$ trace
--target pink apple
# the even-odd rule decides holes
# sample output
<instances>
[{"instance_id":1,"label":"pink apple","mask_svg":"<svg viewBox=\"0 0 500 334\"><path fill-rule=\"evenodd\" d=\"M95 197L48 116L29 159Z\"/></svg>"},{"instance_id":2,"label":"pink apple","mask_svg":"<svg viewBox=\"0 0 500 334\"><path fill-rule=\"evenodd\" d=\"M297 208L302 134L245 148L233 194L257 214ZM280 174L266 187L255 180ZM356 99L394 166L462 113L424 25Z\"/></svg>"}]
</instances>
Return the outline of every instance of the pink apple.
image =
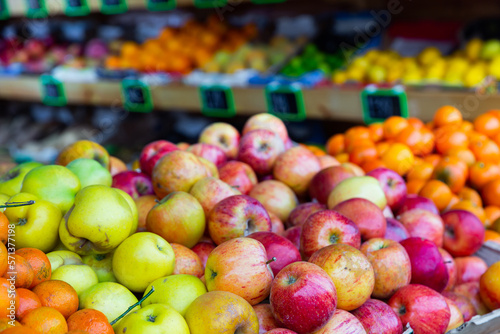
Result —
<instances>
[{"instance_id":1,"label":"pink apple","mask_svg":"<svg viewBox=\"0 0 500 334\"><path fill-rule=\"evenodd\" d=\"M447 268L439 251L435 244L428 240L421 238L412 237L400 242L410 257L412 274L411 279L411 284L421 284L429 287L439 292L443 291L449 280Z\"/></svg>"},{"instance_id":2,"label":"pink apple","mask_svg":"<svg viewBox=\"0 0 500 334\"><path fill-rule=\"evenodd\" d=\"M276 328L266 332L264 333L269 334L297 334L297 333L288 329L280 328Z\"/></svg>"},{"instance_id":3,"label":"pink apple","mask_svg":"<svg viewBox=\"0 0 500 334\"><path fill-rule=\"evenodd\" d=\"M274 165L279 155L285 151L284 144L277 134L268 130L261 129L259 130L254 130L247 133L241 138L239 150L237 159L247 164L259 175L266 175L272 172Z\"/></svg>"},{"instance_id":4,"label":"pink apple","mask_svg":"<svg viewBox=\"0 0 500 334\"><path fill-rule=\"evenodd\" d=\"M269 212L268 211L271 222L272 227L271 228L271 232L273 232L277 234L278 235L283 236L285 231L285 228L283 223L276 215L271 212Z\"/></svg>"},{"instance_id":5,"label":"pink apple","mask_svg":"<svg viewBox=\"0 0 500 334\"><path fill-rule=\"evenodd\" d=\"M455 302L445 297L445 299L447 303L450 310L450 319L446 332L450 331L460 326L464 323L464 319L463 315L458 307L455 303Z\"/></svg>"},{"instance_id":6,"label":"pink apple","mask_svg":"<svg viewBox=\"0 0 500 334\"><path fill-rule=\"evenodd\" d=\"M404 180L399 174L392 170L385 168L378 168L371 171L366 175L376 178L379 182L386 196L388 206L394 211L398 210L403 203L406 197L407 193L407 189L406 184Z\"/></svg>"},{"instance_id":7,"label":"pink apple","mask_svg":"<svg viewBox=\"0 0 500 334\"><path fill-rule=\"evenodd\" d=\"M403 331L403 326L400 318L388 304L376 299L369 299L360 307L350 312L361 322L367 333L401 334Z\"/></svg>"},{"instance_id":8,"label":"pink apple","mask_svg":"<svg viewBox=\"0 0 500 334\"><path fill-rule=\"evenodd\" d=\"M483 244L485 231L484 226L477 216L468 211L462 210L451 210L441 215L445 227L444 240L444 247L453 257L465 256L469 256L477 252Z\"/></svg>"},{"instance_id":9,"label":"pink apple","mask_svg":"<svg viewBox=\"0 0 500 334\"><path fill-rule=\"evenodd\" d=\"M391 218L386 218L387 225L386 232L384 236L385 239L388 239L393 240L399 242L410 237L410 235L406 228L398 220Z\"/></svg>"},{"instance_id":10,"label":"pink apple","mask_svg":"<svg viewBox=\"0 0 500 334\"><path fill-rule=\"evenodd\" d=\"M268 180L259 183L253 187L248 195L256 199L263 204L267 211L274 214L282 221L286 221L292 211L298 205L298 200L292 189L282 182L275 180Z\"/></svg>"},{"instance_id":11,"label":"pink apple","mask_svg":"<svg viewBox=\"0 0 500 334\"><path fill-rule=\"evenodd\" d=\"M243 194L247 195L253 187L258 182L257 177L255 173L251 167L247 164L239 161L228 161L218 169L220 179L238 190Z\"/></svg>"},{"instance_id":12,"label":"pink apple","mask_svg":"<svg viewBox=\"0 0 500 334\"><path fill-rule=\"evenodd\" d=\"M273 132L277 134L285 144L290 141L286 127L282 120L275 116L267 113L262 113L253 116L248 119L244 126L242 133L244 135L253 130L262 129L268 130Z\"/></svg>"},{"instance_id":13,"label":"pink apple","mask_svg":"<svg viewBox=\"0 0 500 334\"><path fill-rule=\"evenodd\" d=\"M216 246L214 244L205 242L198 242L194 247L193 245L192 251L196 253L200 259L204 270L208 257L213 250Z\"/></svg>"},{"instance_id":14,"label":"pink apple","mask_svg":"<svg viewBox=\"0 0 500 334\"><path fill-rule=\"evenodd\" d=\"M389 206L385 206L387 207L383 208L382 212L383 212L384 217L389 218L394 218L394 215L392 211Z\"/></svg>"},{"instance_id":15,"label":"pink apple","mask_svg":"<svg viewBox=\"0 0 500 334\"><path fill-rule=\"evenodd\" d=\"M227 157L231 159L235 159L237 155L238 151L240 136L238 130L231 125L227 123L217 122L210 125L203 130L199 138L199 142L213 145L217 146L222 149Z\"/></svg>"},{"instance_id":16,"label":"pink apple","mask_svg":"<svg viewBox=\"0 0 500 334\"><path fill-rule=\"evenodd\" d=\"M350 170L342 166L334 166L323 169L316 174L311 181L309 188L309 194L311 199L315 199L322 204L326 204L328 200L328 197L337 184L346 179L356 175Z\"/></svg>"},{"instance_id":17,"label":"pink apple","mask_svg":"<svg viewBox=\"0 0 500 334\"><path fill-rule=\"evenodd\" d=\"M221 180L213 177L207 177L200 180L194 184L189 193L196 198L203 208L206 218L215 205L224 199L238 194L239 196L240 192Z\"/></svg>"},{"instance_id":18,"label":"pink apple","mask_svg":"<svg viewBox=\"0 0 500 334\"><path fill-rule=\"evenodd\" d=\"M447 269L449 278L447 286L445 287L445 291L451 291L455 285L457 280L457 270L455 261L451 255L445 250L443 248L439 248L439 251L442 257Z\"/></svg>"},{"instance_id":19,"label":"pink apple","mask_svg":"<svg viewBox=\"0 0 500 334\"><path fill-rule=\"evenodd\" d=\"M488 268L488 266L484 260L479 257L475 256L470 256L466 257L459 257L455 258L455 262L457 271L457 279L456 283L457 285L465 283L474 282L479 282L481 276L485 273Z\"/></svg>"},{"instance_id":20,"label":"pink apple","mask_svg":"<svg viewBox=\"0 0 500 334\"><path fill-rule=\"evenodd\" d=\"M311 263L301 261L293 263L287 266L280 271L272 283L270 297L270 302L275 318L285 327L294 331L300 334L310 333L323 327L330 319L336 310L337 300L336 288L331 279L325 271L316 265Z\"/></svg>"},{"instance_id":21,"label":"pink apple","mask_svg":"<svg viewBox=\"0 0 500 334\"><path fill-rule=\"evenodd\" d=\"M227 160L225 152L219 147L214 145L203 143L198 143L191 146L186 150L213 163L217 168L223 165Z\"/></svg>"},{"instance_id":22,"label":"pink apple","mask_svg":"<svg viewBox=\"0 0 500 334\"><path fill-rule=\"evenodd\" d=\"M122 190L128 194L134 199L147 195L152 195L154 194L152 182L150 177L144 173L133 171L127 171L116 174L113 178L112 187L117 188Z\"/></svg>"},{"instance_id":23,"label":"pink apple","mask_svg":"<svg viewBox=\"0 0 500 334\"><path fill-rule=\"evenodd\" d=\"M423 209L413 209L405 212L399 217L399 221L403 224L410 234L411 237L419 237L427 239L433 242L438 247L443 247L444 227L443 221L440 216Z\"/></svg>"},{"instance_id":24,"label":"pink apple","mask_svg":"<svg viewBox=\"0 0 500 334\"><path fill-rule=\"evenodd\" d=\"M416 195L412 194L408 194L404 200L401 206L398 211L398 216L402 215L404 212L415 209L423 209L431 212L439 216L439 211L434 203L430 199Z\"/></svg>"},{"instance_id":25,"label":"pink apple","mask_svg":"<svg viewBox=\"0 0 500 334\"><path fill-rule=\"evenodd\" d=\"M257 316L259 323L259 334L262 334L279 327L278 323L274 318L270 304L260 304L252 306Z\"/></svg>"},{"instance_id":26,"label":"pink apple","mask_svg":"<svg viewBox=\"0 0 500 334\"><path fill-rule=\"evenodd\" d=\"M359 229L362 240L367 240L373 238L380 238L384 236L386 231L386 220L380 208L370 201L362 198L352 198L336 205L333 209L354 222Z\"/></svg>"},{"instance_id":27,"label":"pink apple","mask_svg":"<svg viewBox=\"0 0 500 334\"><path fill-rule=\"evenodd\" d=\"M361 237L359 229L352 221L336 211L330 210L324 210L315 213L309 216L302 228L300 247L301 252L306 260L317 251L327 246L334 244L347 244L359 249L361 242Z\"/></svg>"},{"instance_id":28,"label":"pink apple","mask_svg":"<svg viewBox=\"0 0 500 334\"><path fill-rule=\"evenodd\" d=\"M140 155L139 162L141 170L144 173L151 175L156 164L162 157L168 153L179 149L176 145L168 141L164 140L159 140L146 145L143 149Z\"/></svg>"},{"instance_id":29,"label":"pink apple","mask_svg":"<svg viewBox=\"0 0 500 334\"><path fill-rule=\"evenodd\" d=\"M302 228L301 226L295 226L285 230L285 231L283 236L292 242L297 249L300 249L300 243Z\"/></svg>"},{"instance_id":30,"label":"pink apple","mask_svg":"<svg viewBox=\"0 0 500 334\"><path fill-rule=\"evenodd\" d=\"M444 297L432 289L419 284L411 284L398 290L388 302L389 306L398 314L403 324L409 323L415 333L424 334L444 334L448 326L450 318L450 311L448 306Z\"/></svg>"},{"instance_id":31,"label":"pink apple","mask_svg":"<svg viewBox=\"0 0 500 334\"><path fill-rule=\"evenodd\" d=\"M477 313L472 303L463 295L453 292L449 291L445 291L441 294L445 297L453 301L457 306L460 310L463 316L465 322L469 321L473 316L477 315Z\"/></svg>"},{"instance_id":32,"label":"pink apple","mask_svg":"<svg viewBox=\"0 0 500 334\"><path fill-rule=\"evenodd\" d=\"M248 237L260 241L264 246L267 252L268 260L275 258L276 260L270 263L270 267L272 270L275 277L281 269L291 263L301 261L301 254L291 241L283 237L271 232L257 232L249 235Z\"/></svg>"},{"instance_id":33,"label":"pink apple","mask_svg":"<svg viewBox=\"0 0 500 334\"><path fill-rule=\"evenodd\" d=\"M300 204L289 214L287 225L288 227L301 226L305 223L306 219L312 214L318 211L325 210L326 206L322 204L315 202L310 202L306 203Z\"/></svg>"},{"instance_id":34,"label":"pink apple","mask_svg":"<svg viewBox=\"0 0 500 334\"><path fill-rule=\"evenodd\" d=\"M340 165L340 162L335 158L329 155L322 155L324 156L319 156L318 159L320 163L321 169L322 170L329 167L338 166Z\"/></svg>"},{"instance_id":35,"label":"pink apple","mask_svg":"<svg viewBox=\"0 0 500 334\"><path fill-rule=\"evenodd\" d=\"M213 241L218 245L230 239L246 236L252 233L260 231L271 231L272 226L269 215L266 210L260 202L246 195L237 195L226 198L218 203L210 212L207 218L208 228L209 233Z\"/></svg>"},{"instance_id":36,"label":"pink apple","mask_svg":"<svg viewBox=\"0 0 500 334\"><path fill-rule=\"evenodd\" d=\"M365 329L359 319L350 313L341 309L337 309L332 317L328 323L324 327L319 330L314 332L313 334L366 334Z\"/></svg>"},{"instance_id":37,"label":"pink apple","mask_svg":"<svg viewBox=\"0 0 500 334\"><path fill-rule=\"evenodd\" d=\"M484 303L480 295L480 283L476 281L470 282L461 284L457 284L453 290L453 292L466 297L470 301L478 315L483 315L489 313L489 310Z\"/></svg>"}]
</instances>

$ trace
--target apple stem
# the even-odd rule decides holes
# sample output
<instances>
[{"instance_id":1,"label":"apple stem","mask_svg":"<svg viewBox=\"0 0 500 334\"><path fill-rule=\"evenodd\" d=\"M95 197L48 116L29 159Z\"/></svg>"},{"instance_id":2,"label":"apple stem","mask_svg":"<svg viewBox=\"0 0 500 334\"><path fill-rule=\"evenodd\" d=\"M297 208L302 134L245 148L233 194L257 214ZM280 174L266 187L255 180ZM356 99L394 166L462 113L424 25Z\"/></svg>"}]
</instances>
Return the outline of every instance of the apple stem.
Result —
<instances>
[{"instance_id":1,"label":"apple stem","mask_svg":"<svg viewBox=\"0 0 500 334\"><path fill-rule=\"evenodd\" d=\"M266 265L268 265L273 262L277 261L277 258L276 257L272 257L271 259L266 262Z\"/></svg>"},{"instance_id":2,"label":"apple stem","mask_svg":"<svg viewBox=\"0 0 500 334\"><path fill-rule=\"evenodd\" d=\"M136 303L131 306L122 314L110 323L111 327L112 326L117 323L117 322L123 318L131 311L136 307L138 306L145 300L155 291L154 286L152 286L150 291L140 300Z\"/></svg>"},{"instance_id":3,"label":"apple stem","mask_svg":"<svg viewBox=\"0 0 500 334\"><path fill-rule=\"evenodd\" d=\"M3 204L5 205L0 205L0 208L9 208L18 207L27 206L35 204L35 201L33 200L29 200L31 201L21 202L7 202Z\"/></svg>"}]
</instances>

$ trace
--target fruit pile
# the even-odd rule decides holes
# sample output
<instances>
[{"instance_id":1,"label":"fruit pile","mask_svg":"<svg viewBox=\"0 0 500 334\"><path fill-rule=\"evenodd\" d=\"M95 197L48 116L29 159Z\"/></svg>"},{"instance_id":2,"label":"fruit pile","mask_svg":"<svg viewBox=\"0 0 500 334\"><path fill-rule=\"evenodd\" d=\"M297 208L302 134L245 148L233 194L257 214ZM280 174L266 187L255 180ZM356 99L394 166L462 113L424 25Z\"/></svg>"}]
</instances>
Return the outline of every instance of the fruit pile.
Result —
<instances>
[{"instance_id":1,"label":"fruit pile","mask_svg":"<svg viewBox=\"0 0 500 334\"><path fill-rule=\"evenodd\" d=\"M64 333L77 330L89 333L167 333L184 334L241 333L301 334L314 333L401 333L408 323L416 334L444 333L479 315L500 308L499 262L488 268L484 260L474 255L483 246L486 228L473 210L451 207L442 198L460 198L465 185L453 196L452 186L436 179L446 172L432 171L417 195L408 192L407 179L419 164L437 160L436 166L448 160L451 149L437 149L440 138L464 131L469 146L493 142L493 121L478 120L468 126L457 110L446 106L438 111L432 124L425 125L415 120L389 119L384 124L354 128L331 139L327 146L329 153L291 141L283 121L267 113L250 117L241 133L228 123L213 123L202 131L197 144L173 143L161 139L144 147L133 171L95 142L79 141L61 151L54 166L30 162L16 166L0 179L0 203L7 207L0 215L0 266L3 275L0 296L4 333ZM409 128L432 139L432 147L402 144L398 133ZM480 190L486 203L495 205L499 197L490 194L500 192L498 174ZM482 198L470 189L460 203ZM470 148L474 158L485 162L482 150ZM16 294L9 293L11 275L15 275ZM496 119L496 112L485 114Z\"/></svg>"},{"instance_id":2,"label":"fruit pile","mask_svg":"<svg viewBox=\"0 0 500 334\"><path fill-rule=\"evenodd\" d=\"M320 51L315 44L308 44L304 49L303 53L291 59L289 63L282 69L281 73L286 76L291 77L299 77L311 71L320 70L327 76L331 76L332 72L333 71L344 65L344 56L339 52L335 54L330 54Z\"/></svg>"}]
</instances>

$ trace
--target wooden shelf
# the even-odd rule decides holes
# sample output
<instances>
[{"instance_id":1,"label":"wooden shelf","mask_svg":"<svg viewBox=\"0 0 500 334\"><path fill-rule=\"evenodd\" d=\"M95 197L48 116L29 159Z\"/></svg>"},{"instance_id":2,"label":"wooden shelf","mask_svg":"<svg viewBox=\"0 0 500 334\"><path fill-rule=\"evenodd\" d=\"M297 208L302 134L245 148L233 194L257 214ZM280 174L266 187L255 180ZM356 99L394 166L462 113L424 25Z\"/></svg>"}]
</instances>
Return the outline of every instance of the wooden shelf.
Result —
<instances>
[{"instance_id":1,"label":"wooden shelf","mask_svg":"<svg viewBox=\"0 0 500 334\"><path fill-rule=\"evenodd\" d=\"M473 92L446 90L419 90L407 88L409 115L427 121L431 120L435 110L444 105L453 105L458 107L467 119L472 120L478 115L490 109L498 109L500 105L500 94L479 97ZM317 119L340 120L362 122L362 111L359 88L346 88L325 87L314 89L307 89L303 91L305 107L308 118ZM68 82L64 84L68 105L88 105L118 107L122 107L121 86L119 81L101 81L96 83L82 83ZM155 109L160 111L177 110L192 112L200 112L201 105L198 87L187 86L180 84L170 84L161 86L151 86L151 93ZM39 78L35 76L25 76L21 77L0 77L0 99L33 102L41 102L41 95ZM250 115L268 111L263 87L247 88L240 88L234 87L233 92L237 114Z\"/></svg>"}]
</instances>

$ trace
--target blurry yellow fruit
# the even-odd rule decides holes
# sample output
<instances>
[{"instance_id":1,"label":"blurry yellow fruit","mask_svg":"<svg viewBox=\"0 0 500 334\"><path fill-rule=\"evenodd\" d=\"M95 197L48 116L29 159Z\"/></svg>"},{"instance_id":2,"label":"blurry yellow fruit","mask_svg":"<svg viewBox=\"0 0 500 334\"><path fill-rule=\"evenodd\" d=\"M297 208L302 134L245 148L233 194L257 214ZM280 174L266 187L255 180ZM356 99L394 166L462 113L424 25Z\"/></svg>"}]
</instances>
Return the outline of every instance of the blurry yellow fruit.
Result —
<instances>
[{"instance_id":1,"label":"blurry yellow fruit","mask_svg":"<svg viewBox=\"0 0 500 334\"><path fill-rule=\"evenodd\" d=\"M366 69L369 67L370 63L366 57L357 57L359 58L355 58L351 63L350 66L356 67L360 67L364 69Z\"/></svg>"},{"instance_id":2,"label":"blurry yellow fruit","mask_svg":"<svg viewBox=\"0 0 500 334\"><path fill-rule=\"evenodd\" d=\"M386 77L387 82L394 82L400 80L403 75L404 71L400 68L395 68L389 67L389 68L387 72L387 79Z\"/></svg>"},{"instance_id":3,"label":"blurry yellow fruit","mask_svg":"<svg viewBox=\"0 0 500 334\"><path fill-rule=\"evenodd\" d=\"M390 54L386 53L381 53L373 62L373 64L382 67L388 67L391 63L392 58Z\"/></svg>"},{"instance_id":4,"label":"blurry yellow fruit","mask_svg":"<svg viewBox=\"0 0 500 334\"><path fill-rule=\"evenodd\" d=\"M425 78L429 80L441 80L443 77L445 73L446 67L446 61L440 58L441 59L438 59L431 65L426 69Z\"/></svg>"},{"instance_id":5,"label":"blurry yellow fruit","mask_svg":"<svg viewBox=\"0 0 500 334\"><path fill-rule=\"evenodd\" d=\"M500 55L496 55L492 60L489 65L488 70L489 75L495 76L494 77L498 80L500 80Z\"/></svg>"},{"instance_id":6,"label":"blurry yellow fruit","mask_svg":"<svg viewBox=\"0 0 500 334\"><path fill-rule=\"evenodd\" d=\"M473 87L477 85L486 77L487 73L485 65L482 63L478 63L469 68L469 69L465 74L463 81L464 81L464 85L467 87Z\"/></svg>"},{"instance_id":7,"label":"blurry yellow fruit","mask_svg":"<svg viewBox=\"0 0 500 334\"><path fill-rule=\"evenodd\" d=\"M420 82L422 79L422 71L417 68L418 69L414 69L406 71L402 78L403 82L407 84L414 84Z\"/></svg>"},{"instance_id":8,"label":"blurry yellow fruit","mask_svg":"<svg viewBox=\"0 0 500 334\"><path fill-rule=\"evenodd\" d=\"M349 67L347 70L346 74L347 76L347 80L362 81L363 81L365 75L365 71L363 68L359 67Z\"/></svg>"},{"instance_id":9,"label":"blurry yellow fruit","mask_svg":"<svg viewBox=\"0 0 500 334\"><path fill-rule=\"evenodd\" d=\"M375 49L371 49L366 53L364 57L369 61L371 62L375 60L380 54L381 53L380 51Z\"/></svg>"},{"instance_id":10,"label":"blurry yellow fruit","mask_svg":"<svg viewBox=\"0 0 500 334\"><path fill-rule=\"evenodd\" d=\"M465 54L468 59L474 61L478 59L479 57L480 52L482 48L483 43L480 39L474 38L476 39L471 39L467 44L465 48Z\"/></svg>"},{"instance_id":11,"label":"blurry yellow fruit","mask_svg":"<svg viewBox=\"0 0 500 334\"><path fill-rule=\"evenodd\" d=\"M468 61L465 59L460 57L456 57L449 60L448 64L448 68L447 72L456 72L463 73L468 69L470 65Z\"/></svg>"},{"instance_id":12,"label":"blurry yellow fruit","mask_svg":"<svg viewBox=\"0 0 500 334\"><path fill-rule=\"evenodd\" d=\"M347 75L345 71L338 71L333 74L332 79L333 83L338 84L343 84L346 80L347 82Z\"/></svg>"},{"instance_id":13,"label":"blurry yellow fruit","mask_svg":"<svg viewBox=\"0 0 500 334\"><path fill-rule=\"evenodd\" d=\"M456 86L462 86L463 84L463 80L462 82L463 76L463 74L459 72L448 71L445 75L443 79L446 83L446 84Z\"/></svg>"},{"instance_id":14,"label":"blurry yellow fruit","mask_svg":"<svg viewBox=\"0 0 500 334\"><path fill-rule=\"evenodd\" d=\"M387 76L387 73L385 68L381 66L372 66L367 72L367 77L369 82L374 83L380 83L385 81Z\"/></svg>"},{"instance_id":15,"label":"blurry yellow fruit","mask_svg":"<svg viewBox=\"0 0 500 334\"><path fill-rule=\"evenodd\" d=\"M441 52L435 47L427 47L420 53L418 57L418 61L423 65L425 66L430 65L438 59L441 58Z\"/></svg>"}]
</instances>

